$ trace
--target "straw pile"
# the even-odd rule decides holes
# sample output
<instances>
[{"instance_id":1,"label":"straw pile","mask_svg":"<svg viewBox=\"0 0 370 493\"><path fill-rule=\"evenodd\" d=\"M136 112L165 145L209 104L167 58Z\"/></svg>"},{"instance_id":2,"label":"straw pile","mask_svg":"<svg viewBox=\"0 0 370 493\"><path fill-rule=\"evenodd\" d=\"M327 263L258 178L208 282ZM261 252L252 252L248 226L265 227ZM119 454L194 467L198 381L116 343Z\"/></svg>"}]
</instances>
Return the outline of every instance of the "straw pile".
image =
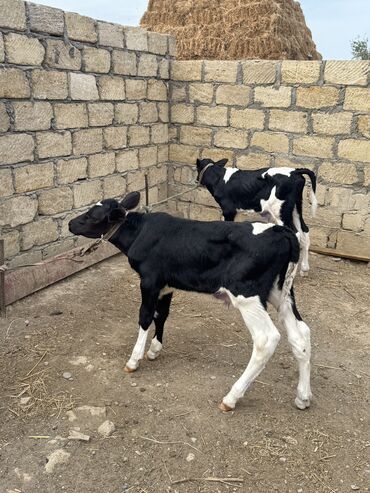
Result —
<instances>
[{"instance_id":1,"label":"straw pile","mask_svg":"<svg viewBox=\"0 0 370 493\"><path fill-rule=\"evenodd\" d=\"M141 20L141 25L152 31L172 34L177 38L177 59L291 59L298 60L321 59L306 23L300 4L292 0L149 0L148 8Z\"/></svg>"}]
</instances>

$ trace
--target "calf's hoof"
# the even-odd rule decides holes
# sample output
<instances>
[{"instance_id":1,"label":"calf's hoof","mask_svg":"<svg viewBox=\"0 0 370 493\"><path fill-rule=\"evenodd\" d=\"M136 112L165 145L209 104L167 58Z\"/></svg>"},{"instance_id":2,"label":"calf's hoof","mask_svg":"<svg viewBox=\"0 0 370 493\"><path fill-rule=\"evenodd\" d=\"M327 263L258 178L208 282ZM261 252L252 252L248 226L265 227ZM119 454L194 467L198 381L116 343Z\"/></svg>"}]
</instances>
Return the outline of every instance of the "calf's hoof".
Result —
<instances>
[{"instance_id":1,"label":"calf's hoof","mask_svg":"<svg viewBox=\"0 0 370 493\"><path fill-rule=\"evenodd\" d=\"M124 368L124 372L128 373L132 373L136 371L138 369L136 368L131 368L126 365Z\"/></svg>"},{"instance_id":2,"label":"calf's hoof","mask_svg":"<svg viewBox=\"0 0 370 493\"><path fill-rule=\"evenodd\" d=\"M159 354L151 351L149 349L145 355L145 359L150 360L148 361L153 361L158 358Z\"/></svg>"},{"instance_id":3,"label":"calf's hoof","mask_svg":"<svg viewBox=\"0 0 370 493\"><path fill-rule=\"evenodd\" d=\"M223 402L221 400L221 402L218 406L218 407L221 411L225 413L228 412L232 411L235 409L227 405Z\"/></svg>"},{"instance_id":4,"label":"calf's hoof","mask_svg":"<svg viewBox=\"0 0 370 493\"><path fill-rule=\"evenodd\" d=\"M296 407L301 410L304 410L310 407L310 399L302 399L298 397L296 397L295 402Z\"/></svg>"},{"instance_id":5,"label":"calf's hoof","mask_svg":"<svg viewBox=\"0 0 370 493\"><path fill-rule=\"evenodd\" d=\"M307 271L305 270L300 270L300 276L303 277L308 277L308 269Z\"/></svg>"}]
</instances>

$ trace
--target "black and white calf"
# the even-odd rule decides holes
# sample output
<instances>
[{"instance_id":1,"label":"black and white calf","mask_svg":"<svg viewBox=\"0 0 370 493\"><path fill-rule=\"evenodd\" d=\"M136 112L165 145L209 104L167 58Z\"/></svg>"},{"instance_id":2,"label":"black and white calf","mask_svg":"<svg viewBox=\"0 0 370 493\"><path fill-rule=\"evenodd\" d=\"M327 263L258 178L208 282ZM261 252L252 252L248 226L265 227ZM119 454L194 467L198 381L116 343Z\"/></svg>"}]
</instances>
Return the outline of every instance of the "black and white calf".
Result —
<instances>
[{"instance_id":1,"label":"black and white calf","mask_svg":"<svg viewBox=\"0 0 370 493\"><path fill-rule=\"evenodd\" d=\"M299 245L295 234L285 226L255 222L234 223L217 221L207 222L176 218L164 213L145 214L131 211L139 204L140 193L134 192L124 198L120 203L112 199L103 200L78 217L70 221L69 228L72 233L90 238L98 238L109 231L118 224L119 228L109 240L127 256L131 266L139 275L142 300L139 316L139 335L131 356L126 365L126 372L136 371L144 354L149 327L154 319L155 334L147 354L149 360L155 360L162 349L164 324L168 315L174 289L210 294L229 302L239 309L253 339L253 351L247 367L220 404L222 411L231 410L263 369L275 350L280 338L280 334L266 311L267 301L271 302L279 312L299 367L299 380L295 402L298 408L304 409L310 406L310 330L300 316L295 303L292 285L299 257Z\"/></svg>"},{"instance_id":2,"label":"black and white calf","mask_svg":"<svg viewBox=\"0 0 370 493\"><path fill-rule=\"evenodd\" d=\"M317 203L315 194L316 188L316 175L310 170L305 168L297 169L285 167L267 168L256 170L240 170L236 168L225 168L226 159L215 162L210 159L197 159L198 182L207 188L221 208L226 221L234 221L237 212L246 211L257 211L268 221L287 226L298 233L302 253L301 272L302 276L309 270L308 253L310 244L309 229L304 221L302 211L302 196L305 183L304 175L309 175L312 184L311 195L311 214L315 214Z\"/></svg>"}]
</instances>

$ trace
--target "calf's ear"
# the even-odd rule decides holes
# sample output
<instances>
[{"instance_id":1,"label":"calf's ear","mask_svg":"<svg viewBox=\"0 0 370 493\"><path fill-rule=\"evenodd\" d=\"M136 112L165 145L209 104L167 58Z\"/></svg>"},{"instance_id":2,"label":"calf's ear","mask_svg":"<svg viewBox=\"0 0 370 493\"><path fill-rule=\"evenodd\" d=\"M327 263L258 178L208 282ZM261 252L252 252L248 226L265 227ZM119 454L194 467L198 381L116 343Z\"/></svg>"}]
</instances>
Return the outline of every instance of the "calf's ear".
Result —
<instances>
[{"instance_id":1,"label":"calf's ear","mask_svg":"<svg viewBox=\"0 0 370 493\"><path fill-rule=\"evenodd\" d=\"M111 223L115 223L124 220L126 216L126 212L124 208L120 206L114 209L109 213L108 220Z\"/></svg>"},{"instance_id":2,"label":"calf's ear","mask_svg":"<svg viewBox=\"0 0 370 493\"><path fill-rule=\"evenodd\" d=\"M127 210L131 210L137 207L140 201L140 192L131 192L122 200L120 204L123 208Z\"/></svg>"},{"instance_id":3,"label":"calf's ear","mask_svg":"<svg viewBox=\"0 0 370 493\"><path fill-rule=\"evenodd\" d=\"M228 159L224 159L220 160L218 162L214 163L219 166L224 167L228 161Z\"/></svg>"}]
</instances>

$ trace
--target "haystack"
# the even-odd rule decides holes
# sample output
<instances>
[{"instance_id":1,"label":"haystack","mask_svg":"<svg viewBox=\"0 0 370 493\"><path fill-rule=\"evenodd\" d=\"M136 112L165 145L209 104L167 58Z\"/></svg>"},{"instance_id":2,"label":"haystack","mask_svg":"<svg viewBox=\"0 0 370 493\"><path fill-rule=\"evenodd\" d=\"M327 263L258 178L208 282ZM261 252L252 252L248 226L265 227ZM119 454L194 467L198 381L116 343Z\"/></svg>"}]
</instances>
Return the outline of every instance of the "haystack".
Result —
<instances>
[{"instance_id":1,"label":"haystack","mask_svg":"<svg viewBox=\"0 0 370 493\"><path fill-rule=\"evenodd\" d=\"M292 0L149 0L148 8L141 20L141 25L152 31L172 34L177 38L177 59L291 59L298 60L321 59L306 23L300 4Z\"/></svg>"}]
</instances>

